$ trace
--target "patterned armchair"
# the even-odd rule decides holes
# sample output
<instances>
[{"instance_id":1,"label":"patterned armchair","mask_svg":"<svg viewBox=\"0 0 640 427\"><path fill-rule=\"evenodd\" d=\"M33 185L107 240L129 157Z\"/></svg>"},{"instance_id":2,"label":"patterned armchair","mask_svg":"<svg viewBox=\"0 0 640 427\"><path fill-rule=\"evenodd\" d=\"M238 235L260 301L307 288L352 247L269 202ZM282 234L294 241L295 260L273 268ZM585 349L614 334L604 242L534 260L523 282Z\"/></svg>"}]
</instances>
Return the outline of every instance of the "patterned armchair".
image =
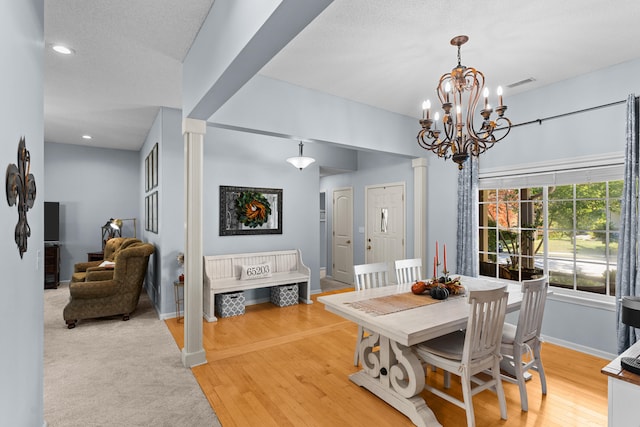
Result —
<instances>
[{"instance_id":1,"label":"patterned armchair","mask_svg":"<svg viewBox=\"0 0 640 427\"><path fill-rule=\"evenodd\" d=\"M107 272L102 274L102 278L110 278L112 275L112 269L108 269L98 266L104 261L111 261L113 262L119 250L123 249L134 243L140 243L141 241L136 238L119 237L108 240L104 249L104 259L102 260L77 263L74 266L74 272L72 275L71 282L82 282L86 280L87 271L100 271Z\"/></svg>"},{"instance_id":2,"label":"patterned armchair","mask_svg":"<svg viewBox=\"0 0 640 427\"><path fill-rule=\"evenodd\" d=\"M105 280L92 280L91 274L87 274L87 281L70 283L70 300L62 313L69 329L76 327L77 320L117 315L122 315L124 321L129 320L129 316L137 306L147 269L149 257L155 250L153 244L138 242L130 245L126 248L119 250L115 258L115 265L112 278Z\"/></svg>"}]
</instances>

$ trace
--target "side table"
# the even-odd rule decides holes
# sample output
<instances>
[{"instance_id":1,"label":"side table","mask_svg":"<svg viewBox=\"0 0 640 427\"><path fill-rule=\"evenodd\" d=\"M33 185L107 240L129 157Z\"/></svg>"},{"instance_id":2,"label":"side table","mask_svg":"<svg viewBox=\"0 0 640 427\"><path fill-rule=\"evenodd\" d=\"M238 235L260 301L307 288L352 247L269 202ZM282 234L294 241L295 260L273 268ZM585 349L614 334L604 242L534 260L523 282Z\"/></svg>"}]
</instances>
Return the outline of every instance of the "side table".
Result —
<instances>
[{"instance_id":1,"label":"side table","mask_svg":"<svg viewBox=\"0 0 640 427\"><path fill-rule=\"evenodd\" d=\"M97 251L95 252L88 252L87 255L87 261L89 262L94 261L98 261L103 260L104 256L104 255L103 251Z\"/></svg>"},{"instance_id":2,"label":"side table","mask_svg":"<svg viewBox=\"0 0 640 427\"><path fill-rule=\"evenodd\" d=\"M185 317L181 313L181 306L183 305L184 291L184 282L177 280L173 282L174 286L174 295L176 307L176 321L179 323Z\"/></svg>"}]
</instances>

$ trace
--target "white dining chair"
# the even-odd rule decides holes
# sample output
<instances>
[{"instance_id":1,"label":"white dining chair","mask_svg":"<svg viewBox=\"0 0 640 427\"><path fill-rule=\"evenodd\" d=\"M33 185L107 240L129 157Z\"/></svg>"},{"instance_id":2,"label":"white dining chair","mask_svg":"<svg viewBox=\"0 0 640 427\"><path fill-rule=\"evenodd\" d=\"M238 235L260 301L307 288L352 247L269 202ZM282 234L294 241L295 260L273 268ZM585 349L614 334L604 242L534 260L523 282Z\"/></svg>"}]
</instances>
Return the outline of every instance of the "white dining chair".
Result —
<instances>
[{"instance_id":1,"label":"white dining chair","mask_svg":"<svg viewBox=\"0 0 640 427\"><path fill-rule=\"evenodd\" d=\"M354 278L356 291L385 286L389 285L388 274L388 266L386 262L380 262L382 263L377 263L354 265ZM354 366L358 366L359 358L359 347L365 332L362 326L358 326L356 346L354 357Z\"/></svg>"},{"instance_id":2,"label":"white dining chair","mask_svg":"<svg viewBox=\"0 0 640 427\"><path fill-rule=\"evenodd\" d=\"M425 363L445 370L445 380L450 373L461 376L463 402L453 396L427 384L425 389L466 410L467 423L469 427L475 426L475 421L472 396L489 388L493 388L498 396L501 418L507 420L506 401L500 374L500 343L505 316L508 294L503 287L498 289L469 291L468 297L470 305L468 322L465 331L457 331L413 346L415 352ZM491 376L490 380L484 381L473 378L477 374L487 370ZM472 377L478 385L472 387ZM450 385L445 381L445 389Z\"/></svg>"},{"instance_id":3,"label":"white dining chair","mask_svg":"<svg viewBox=\"0 0 640 427\"><path fill-rule=\"evenodd\" d=\"M528 411L528 401L525 376L529 369L537 371L540 378L542 394L547 395L546 379L541 358L541 341L540 337L545 304L548 288L548 279L546 275L538 279L523 281L522 286L523 298L521 304L517 325L505 323L502 336L501 351L503 358L501 364L502 370L513 374L515 377L503 374L502 378L508 382L517 383L519 387L522 411ZM528 355L526 363L523 359L524 355Z\"/></svg>"},{"instance_id":4,"label":"white dining chair","mask_svg":"<svg viewBox=\"0 0 640 427\"><path fill-rule=\"evenodd\" d=\"M422 261L420 258L397 260L395 260L395 268L396 280L398 284L408 283L412 283L420 279L422 275L421 271L422 267Z\"/></svg>"}]
</instances>

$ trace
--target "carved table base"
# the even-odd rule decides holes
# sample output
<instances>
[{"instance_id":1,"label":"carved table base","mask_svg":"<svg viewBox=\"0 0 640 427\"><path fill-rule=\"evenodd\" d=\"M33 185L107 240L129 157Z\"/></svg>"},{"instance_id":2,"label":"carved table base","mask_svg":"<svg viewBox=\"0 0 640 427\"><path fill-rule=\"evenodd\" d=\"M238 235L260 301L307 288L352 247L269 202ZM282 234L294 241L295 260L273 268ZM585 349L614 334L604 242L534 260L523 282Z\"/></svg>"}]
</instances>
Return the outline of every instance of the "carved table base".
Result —
<instances>
[{"instance_id":1,"label":"carved table base","mask_svg":"<svg viewBox=\"0 0 640 427\"><path fill-rule=\"evenodd\" d=\"M373 333L362 339L358 352L364 369L350 376L350 380L356 384L368 390L408 417L415 425L424 427L441 426L433 413L419 393L423 390L425 383L425 373L422 365L410 348L397 343L384 336Z\"/></svg>"}]
</instances>

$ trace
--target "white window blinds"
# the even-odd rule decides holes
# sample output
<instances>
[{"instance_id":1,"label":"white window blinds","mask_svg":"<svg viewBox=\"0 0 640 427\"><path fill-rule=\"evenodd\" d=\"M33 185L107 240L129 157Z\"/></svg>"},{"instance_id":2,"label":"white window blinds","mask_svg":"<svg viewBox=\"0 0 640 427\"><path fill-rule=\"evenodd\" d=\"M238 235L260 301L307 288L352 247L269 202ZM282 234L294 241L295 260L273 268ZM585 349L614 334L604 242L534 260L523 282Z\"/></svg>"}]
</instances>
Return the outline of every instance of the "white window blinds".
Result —
<instances>
[{"instance_id":1,"label":"white window blinds","mask_svg":"<svg viewBox=\"0 0 640 427\"><path fill-rule=\"evenodd\" d=\"M521 188L541 186L549 186L586 183L619 180L623 178L624 170L623 160L618 157L614 159L607 159L607 163L578 161L574 163L566 163L553 165L530 167L517 170L489 171L479 173L479 189L512 188Z\"/></svg>"}]
</instances>

